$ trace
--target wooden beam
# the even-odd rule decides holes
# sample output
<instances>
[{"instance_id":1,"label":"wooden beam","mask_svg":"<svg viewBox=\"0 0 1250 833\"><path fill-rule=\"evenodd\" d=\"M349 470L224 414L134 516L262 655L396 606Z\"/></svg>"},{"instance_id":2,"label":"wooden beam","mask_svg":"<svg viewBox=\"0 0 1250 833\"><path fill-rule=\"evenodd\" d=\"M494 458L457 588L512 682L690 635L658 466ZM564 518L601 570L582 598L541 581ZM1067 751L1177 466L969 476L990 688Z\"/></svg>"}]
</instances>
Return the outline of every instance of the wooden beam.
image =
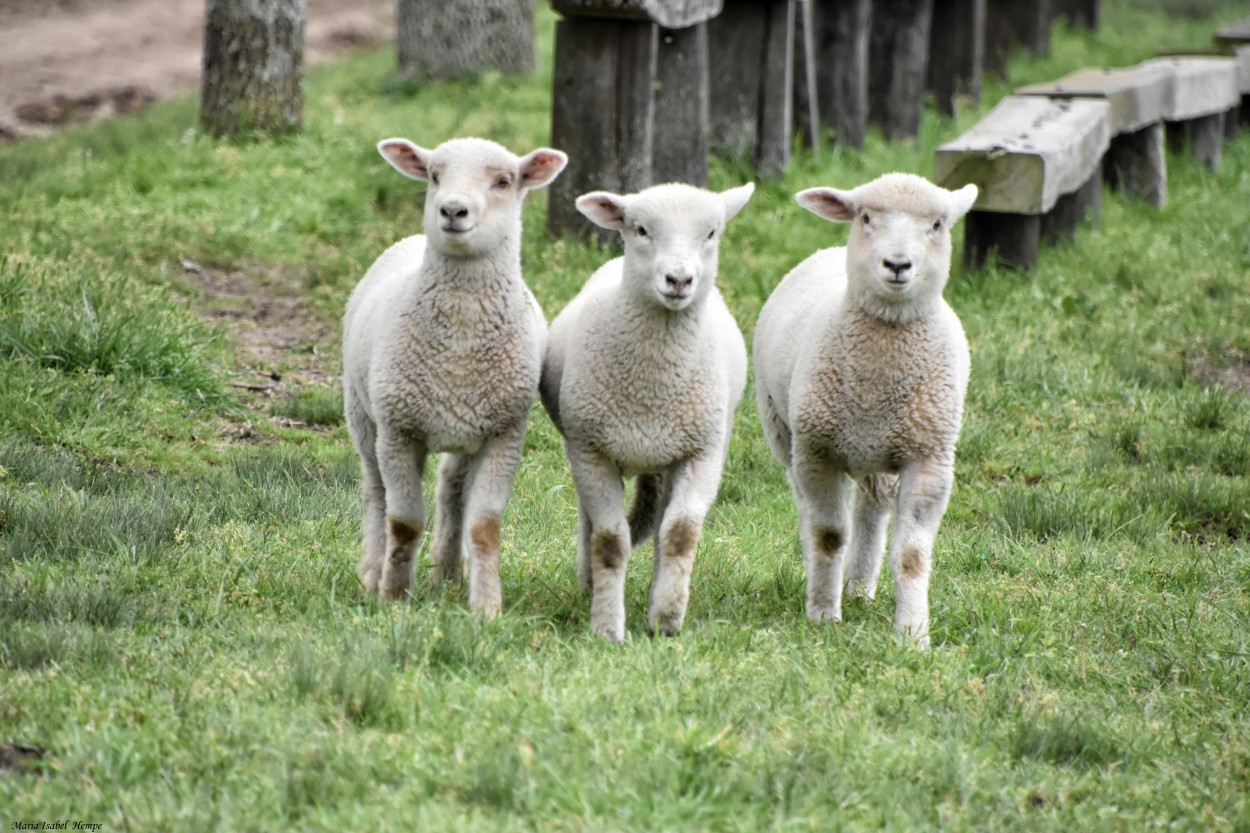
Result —
<instances>
[{"instance_id":1,"label":"wooden beam","mask_svg":"<svg viewBox=\"0 0 1250 833\"><path fill-rule=\"evenodd\" d=\"M685 28L704 22L721 13L724 0L552 0L553 9L564 17L612 18L656 23L667 28Z\"/></svg>"},{"instance_id":2,"label":"wooden beam","mask_svg":"<svg viewBox=\"0 0 1250 833\"><path fill-rule=\"evenodd\" d=\"M1090 99L1057 100L1028 96L1007 96L975 126L956 139L937 148L935 179L943 187L953 188L974 182L980 191L975 208L981 211L1021 214L1043 214L1052 208L1059 197L1083 186L1094 173L1110 143L1109 106L1105 101Z\"/></svg>"}]
</instances>

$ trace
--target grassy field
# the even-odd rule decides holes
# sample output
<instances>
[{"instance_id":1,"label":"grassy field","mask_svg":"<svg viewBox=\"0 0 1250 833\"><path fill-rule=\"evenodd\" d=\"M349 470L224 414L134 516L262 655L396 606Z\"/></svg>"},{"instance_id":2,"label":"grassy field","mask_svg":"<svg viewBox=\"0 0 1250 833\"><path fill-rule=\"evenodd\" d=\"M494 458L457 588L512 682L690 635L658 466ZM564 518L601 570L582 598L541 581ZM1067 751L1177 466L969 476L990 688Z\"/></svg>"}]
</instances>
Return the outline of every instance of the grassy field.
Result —
<instances>
[{"instance_id":1,"label":"grassy field","mask_svg":"<svg viewBox=\"0 0 1250 833\"><path fill-rule=\"evenodd\" d=\"M419 591L412 605L379 605L362 597L355 574L359 529L358 474L339 406L337 321L350 288L385 245L419 228L421 193L376 156L375 140L399 133L430 147L454 135L483 134L522 152L547 141L552 17L542 16L539 74L409 88L391 85L392 54L363 54L309 74L304 135L280 142L216 143L196 133L194 101L164 103L138 116L0 150L0 740L47 747L33 767L0 769L0 822L82 820L110 830L1113 830L1250 830L1250 406L1238 385L1250 378L1250 133L1228 142L1219 172L1170 156L1168 206L1158 211L1106 194L1101 226L1044 255L1032 273L957 270L947 294L970 335L973 370L954 495L935 550L932 651L921 654L892 637L889 580L874 603L850 602L840 626L808 624L794 511L781 469L769 456L749 392L739 413L726 477L699 550L686 629L675 639L650 639L644 629L650 550L630 561L625 646L591 639L573 568L576 501L556 431L538 407L504 527L504 616L487 624L467 615L463 590ZM1108 0L1099 34L1056 31L1050 58L1014 60L1009 79L989 84L985 103L947 119L928 113L919 141L799 155L783 180L763 183L723 243L721 285L747 336L769 290L800 259L846 233L798 209L791 194L817 184L851 187L890 169L932 174L933 146L965 129L1008 88L1090 65L1127 66L1165 47L1199 46L1245 6ZM544 235L545 195L526 209L525 267L530 284L552 318L606 254ZM723 161L712 168L714 188L740 184L750 172Z\"/></svg>"}]
</instances>

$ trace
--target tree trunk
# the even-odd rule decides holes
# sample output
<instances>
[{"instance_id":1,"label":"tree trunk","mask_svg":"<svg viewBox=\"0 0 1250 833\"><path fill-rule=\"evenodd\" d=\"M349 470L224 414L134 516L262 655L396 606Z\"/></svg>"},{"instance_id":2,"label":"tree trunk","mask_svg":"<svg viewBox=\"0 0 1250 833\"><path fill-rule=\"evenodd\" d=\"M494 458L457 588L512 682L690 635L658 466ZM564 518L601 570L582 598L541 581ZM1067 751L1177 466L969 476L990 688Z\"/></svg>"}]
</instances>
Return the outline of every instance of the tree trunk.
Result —
<instances>
[{"instance_id":1,"label":"tree trunk","mask_svg":"<svg viewBox=\"0 0 1250 833\"><path fill-rule=\"evenodd\" d=\"M535 66L533 0L397 0L397 49L399 75L404 78L443 79L473 75L492 68L506 75L532 71Z\"/></svg>"},{"instance_id":2,"label":"tree trunk","mask_svg":"<svg viewBox=\"0 0 1250 833\"><path fill-rule=\"evenodd\" d=\"M203 129L215 136L234 135L247 132L282 133L301 129L302 117L304 32L308 0L207 0L206 10L200 119Z\"/></svg>"}]
</instances>

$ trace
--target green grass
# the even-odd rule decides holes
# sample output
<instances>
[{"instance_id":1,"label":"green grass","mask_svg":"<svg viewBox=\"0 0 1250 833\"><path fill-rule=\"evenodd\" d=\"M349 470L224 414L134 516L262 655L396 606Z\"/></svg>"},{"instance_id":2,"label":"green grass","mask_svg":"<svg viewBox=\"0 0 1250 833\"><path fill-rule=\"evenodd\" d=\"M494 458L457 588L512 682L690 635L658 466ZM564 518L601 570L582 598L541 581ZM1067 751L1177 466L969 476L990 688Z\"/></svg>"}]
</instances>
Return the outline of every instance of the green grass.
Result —
<instances>
[{"instance_id":1,"label":"green grass","mask_svg":"<svg viewBox=\"0 0 1250 833\"><path fill-rule=\"evenodd\" d=\"M794 508L748 397L739 414L720 499L704 529L685 632L654 640L643 629L651 555L644 549L628 565L628 642L619 648L591 638L572 563L576 502L557 431L537 407L503 531L505 615L489 624L467 615L464 588L418 589L413 605L379 605L362 597L355 574L361 503L337 385L337 321L350 288L385 245L420 228L421 189L393 174L372 149L378 137L401 134L430 146L455 135L482 134L522 151L547 142L552 15L543 13L537 75L418 86L393 84L391 53L364 54L309 73L304 133L275 142L213 142L197 133L193 101L162 103L139 116L0 148L0 738L49 747L42 774L0 771L0 823L75 818L122 830L336 830L1250 830L1250 408L1244 395L1204 385L1193 357L1228 365L1250 352L1250 135L1228 142L1219 172L1170 156L1169 205L1157 211L1106 193L1101 226L1045 253L1032 273L957 270L947 293L968 331L974 363L953 499L937 543L931 651L921 655L892 636L889 580L874 603L851 600L838 627L806 623ZM1107 2L1098 34L1057 29L1050 58L1019 57L982 103L949 119L927 112L918 141L799 154L781 182L763 182L722 245L722 287L748 338L765 297L784 273L813 249L840 243L845 232L796 208L792 193L817 184L851 187L889 169L932 174L933 147L971 124L1013 85L1052 79L1084 65L1130 65L1162 47L1203 46L1216 25L1245 14L1224 3ZM224 328L204 273L301 300L312 327L300 350L323 371L306 384L282 366L284 392L265 399L232 384L251 363ZM545 235L542 193L525 212L525 274L551 318L606 254ZM714 163L713 186L724 189L751 177L740 165Z\"/></svg>"}]
</instances>

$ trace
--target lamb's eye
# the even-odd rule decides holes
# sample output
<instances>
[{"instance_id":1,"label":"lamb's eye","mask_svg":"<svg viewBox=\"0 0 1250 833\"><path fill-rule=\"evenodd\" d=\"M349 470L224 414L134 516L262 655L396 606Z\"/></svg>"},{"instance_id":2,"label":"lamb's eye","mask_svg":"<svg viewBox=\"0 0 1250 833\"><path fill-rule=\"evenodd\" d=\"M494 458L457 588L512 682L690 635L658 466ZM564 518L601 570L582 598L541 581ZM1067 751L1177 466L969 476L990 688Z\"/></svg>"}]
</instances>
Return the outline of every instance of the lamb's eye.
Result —
<instances>
[{"instance_id":1,"label":"lamb's eye","mask_svg":"<svg viewBox=\"0 0 1250 833\"><path fill-rule=\"evenodd\" d=\"M511 186L511 179L508 177L501 177L494 183L494 187L501 190L505 190Z\"/></svg>"},{"instance_id":2,"label":"lamb's eye","mask_svg":"<svg viewBox=\"0 0 1250 833\"><path fill-rule=\"evenodd\" d=\"M935 232L940 232L943 226L943 223L941 219L937 219L933 224L932 229Z\"/></svg>"},{"instance_id":3,"label":"lamb's eye","mask_svg":"<svg viewBox=\"0 0 1250 833\"><path fill-rule=\"evenodd\" d=\"M867 225L871 223L871 219L870 215L866 212L861 212L861 218L864 225Z\"/></svg>"},{"instance_id":4,"label":"lamb's eye","mask_svg":"<svg viewBox=\"0 0 1250 833\"><path fill-rule=\"evenodd\" d=\"M707 240L711 240L715 238L716 230L712 229L709 233L707 237Z\"/></svg>"},{"instance_id":5,"label":"lamb's eye","mask_svg":"<svg viewBox=\"0 0 1250 833\"><path fill-rule=\"evenodd\" d=\"M431 172L430 177L430 182L435 185L439 185L439 176L436 172Z\"/></svg>"},{"instance_id":6,"label":"lamb's eye","mask_svg":"<svg viewBox=\"0 0 1250 833\"><path fill-rule=\"evenodd\" d=\"M636 231L639 237L645 238L649 236L644 226L640 225L636 227Z\"/></svg>"}]
</instances>

